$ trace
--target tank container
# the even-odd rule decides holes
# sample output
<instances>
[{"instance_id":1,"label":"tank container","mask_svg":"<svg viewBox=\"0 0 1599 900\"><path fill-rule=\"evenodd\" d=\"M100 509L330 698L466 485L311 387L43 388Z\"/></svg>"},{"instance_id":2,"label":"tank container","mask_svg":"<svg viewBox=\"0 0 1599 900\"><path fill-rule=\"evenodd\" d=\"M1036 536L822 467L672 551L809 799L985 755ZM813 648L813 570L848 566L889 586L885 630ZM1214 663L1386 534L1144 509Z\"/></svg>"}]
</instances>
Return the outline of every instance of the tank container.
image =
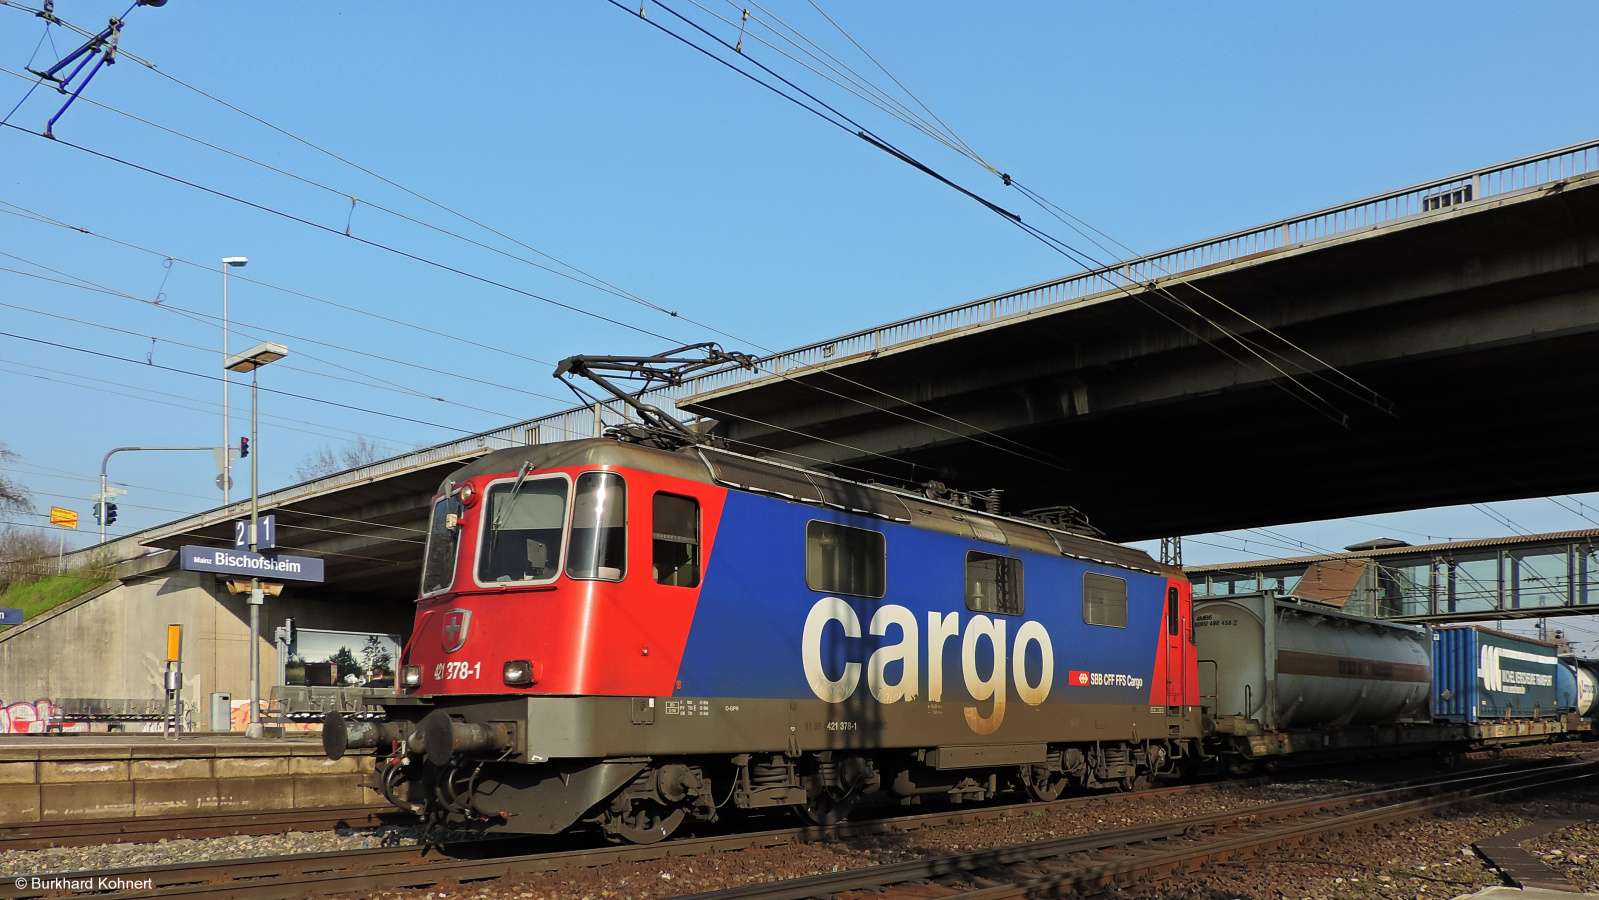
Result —
<instances>
[{"instance_id":1,"label":"tank container","mask_svg":"<svg viewBox=\"0 0 1599 900\"><path fill-rule=\"evenodd\" d=\"M1425 718L1430 688L1428 632L1422 628L1350 615L1331 607L1254 593L1195 601L1196 641L1204 701L1218 719L1245 717L1265 730L1375 725Z\"/></svg>"}]
</instances>

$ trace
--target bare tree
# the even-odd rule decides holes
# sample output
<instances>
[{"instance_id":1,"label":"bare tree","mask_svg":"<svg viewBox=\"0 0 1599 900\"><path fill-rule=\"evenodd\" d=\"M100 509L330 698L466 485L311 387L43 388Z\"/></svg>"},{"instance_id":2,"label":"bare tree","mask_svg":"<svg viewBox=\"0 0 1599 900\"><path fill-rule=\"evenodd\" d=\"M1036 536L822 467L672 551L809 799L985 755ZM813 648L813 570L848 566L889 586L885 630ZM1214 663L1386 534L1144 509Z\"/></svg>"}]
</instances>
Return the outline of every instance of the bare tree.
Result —
<instances>
[{"instance_id":1,"label":"bare tree","mask_svg":"<svg viewBox=\"0 0 1599 900\"><path fill-rule=\"evenodd\" d=\"M0 511L11 512L30 512L34 509L31 494L19 483L0 472ZM17 460L19 456L4 444L0 444L0 465L9 464Z\"/></svg>"},{"instance_id":2,"label":"bare tree","mask_svg":"<svg viewBox=\"0 0 1599 900\"><path fill-rule=\"evenodd\" d=\"M375 462L383 456L377 444L363 437L359 437L336 452L330 445L323 445L303 459L296 467L296 477L303 482L326 476L342 470L352 469Z\"/></svg>"}]
</instances>

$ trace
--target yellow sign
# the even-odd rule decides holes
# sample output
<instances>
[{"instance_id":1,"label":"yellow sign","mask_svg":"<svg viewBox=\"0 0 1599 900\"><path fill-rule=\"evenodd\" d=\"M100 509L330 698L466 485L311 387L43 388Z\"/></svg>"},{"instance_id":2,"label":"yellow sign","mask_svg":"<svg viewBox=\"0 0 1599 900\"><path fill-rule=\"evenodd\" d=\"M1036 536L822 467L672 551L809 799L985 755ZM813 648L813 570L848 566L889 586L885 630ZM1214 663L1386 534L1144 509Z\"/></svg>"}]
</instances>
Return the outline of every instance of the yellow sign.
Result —
<instances>
[{"instance_id":1,"label":"yellow sign","mask_svg":"<svg viewBox=\"0 0 1599 900\"><path fill-rule=\"evenodd\" d=\"M70 528L76 529L78 525L78 513L74 511L52 506L50 509L50 523L54 525L58 525Z\"/></svg>"},{"instance_id":2,"label":"yellow sign","mask_svg":"<svg viewBox=\"0 0 1599 900\"><path fill-rule=\"evenodd\" d=\"M181 642L182 626L177 624L168 625L167 658L169 662L181 660Z\"/></svg>"}]
</instances>

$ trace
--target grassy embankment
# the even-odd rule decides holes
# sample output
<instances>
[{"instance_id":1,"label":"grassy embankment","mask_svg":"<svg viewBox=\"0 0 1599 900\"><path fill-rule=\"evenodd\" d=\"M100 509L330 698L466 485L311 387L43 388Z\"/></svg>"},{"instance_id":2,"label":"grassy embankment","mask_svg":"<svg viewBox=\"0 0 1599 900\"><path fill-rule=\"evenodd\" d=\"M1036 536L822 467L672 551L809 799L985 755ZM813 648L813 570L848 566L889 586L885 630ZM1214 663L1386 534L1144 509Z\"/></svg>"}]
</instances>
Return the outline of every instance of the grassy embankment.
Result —
<instances>
[{"instance_id":1,"label":"grassy embankment","mask_svg":"<svg viewBox=\"0 0 1599 900\"><path fill-rule=\"evenodd\" d=\"M110 580L110 573L91 570L81 570L64 574L54 575L26 584L15 584L8 587L0 595L0 607L21 608L26 622ZM11 627L3 626L0 630Z\"/></svg>"}]
</instances>

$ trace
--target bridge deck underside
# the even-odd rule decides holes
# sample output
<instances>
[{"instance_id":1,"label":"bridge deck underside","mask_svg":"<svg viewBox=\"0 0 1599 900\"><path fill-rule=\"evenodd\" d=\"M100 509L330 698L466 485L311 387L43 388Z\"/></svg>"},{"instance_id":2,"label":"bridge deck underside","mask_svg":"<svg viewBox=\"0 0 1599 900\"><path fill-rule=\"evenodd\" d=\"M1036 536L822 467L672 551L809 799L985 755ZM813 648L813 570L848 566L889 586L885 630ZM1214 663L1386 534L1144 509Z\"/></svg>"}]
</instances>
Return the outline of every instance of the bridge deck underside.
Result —
<instances>
[{"instance_id":1,"label":"bridge deck underside","mask_svg":"<svg viewBox=\"0 0 1599 900\"><path fill-rule=\"evenodd\" d=\"M719 419L734 448L770 452L851 475L912 484L937 477L960 489L1003 488L1008 511L1063 503L1077 507L1113 539L1126 540L1433 506L1599 489L1593 443L1599 405L1599 184L1580 178L1558 191L1458 208L1454 214L1384 227L1235 264L1171 289L1177 300L1146 290L954 335L874 358L837 361L830 370L703 396L678 405ZM1257 351L1298 380L1260 361ZM1336 368L1322 369L1303 350Z\"/></svg>"}]
</instances>

